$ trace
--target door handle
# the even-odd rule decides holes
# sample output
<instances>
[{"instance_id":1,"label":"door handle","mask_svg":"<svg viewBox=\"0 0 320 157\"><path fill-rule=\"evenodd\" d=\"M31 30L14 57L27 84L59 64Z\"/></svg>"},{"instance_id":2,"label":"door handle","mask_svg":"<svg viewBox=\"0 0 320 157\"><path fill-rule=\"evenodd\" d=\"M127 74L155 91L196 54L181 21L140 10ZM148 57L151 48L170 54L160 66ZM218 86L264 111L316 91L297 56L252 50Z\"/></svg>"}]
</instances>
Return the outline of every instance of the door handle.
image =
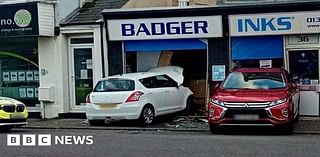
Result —
<instances>
[{"instance_id":1,"label":"door handle","mask_svg":"<svg viewBox=\"0 0 320 157\"><path fill-rule=\"evenodd\" d=\"M169 91L165 91L165 93L169 93Z\"/></svg>"}]
</instances>

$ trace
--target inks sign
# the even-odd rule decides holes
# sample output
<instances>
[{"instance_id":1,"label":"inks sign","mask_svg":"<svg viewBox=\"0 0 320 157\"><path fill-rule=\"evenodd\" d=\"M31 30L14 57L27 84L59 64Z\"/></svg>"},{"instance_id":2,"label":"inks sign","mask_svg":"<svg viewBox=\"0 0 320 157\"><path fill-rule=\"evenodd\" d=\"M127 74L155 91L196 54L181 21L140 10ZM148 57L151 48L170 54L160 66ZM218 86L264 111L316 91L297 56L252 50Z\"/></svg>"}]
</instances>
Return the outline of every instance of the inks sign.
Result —
<instances>
[{"instance_id":1,"label":"inks sign","mask_svg":"<svg viewBox=\"0 0 320 157\"><path fill-rule=\"evenodd\" d=\"M292 25L291 18L293 17L280 17L276 18L272 17L273 18L267 18L264 17L260 18L252 19L248 18L242 19L238 19L237 24L238 22L238 31L241 32L246 32L250 31L259 32L274 31L272 32L286 30L290 30L292 29Z\"/></svg>"},{"instance_id":2,"label":"inks sign","mask_svg":"<svg viewBox=\"0 0 320 157\"><path fill-rule=\"evenodd\" d=\"M206 16L202 17L185 17L165 18L143 19L109 20L107 22L107 26L109 38L111 40L136 40L159 39L165 39L188 38L201 38L218 37L222 37L222 20L221 16Z\"/></svg>"},{"instance_id":3,"label":"inks sign","mask_svg":"<svg viewBox=\"0 0 320 157\"><path fill-rule=\"evenodd\" d=\"M20 4L14 5L4 5L0 6L0 12L1 10L0 19L0 37L24 36L37 35L39 34L38 25L38 18L37 3L29 3L31 4L18 5Z\"/></svg>"},{"instance_id":4,"label":"inks sign","mask_svg":"<svg viewBox=\"0 0 320 157\"><path fill-rule=\"evenodd\" d=\"M231 36L240 36L263 35L270 35L293 34L303 34L316 33L320 33L320 11L309 11L305 12L298 12L265 14L243 15L229 15L229 24L230 32Z\"/></svg>"},{"instance_id":5,"label":"inks sign","mask_svg":"<svg viewBox=\"0 0 320 157\"><path fill-rule=\"evenodd\" d=\"M257 35L268 35L287 34L291 34L296 33L300 31L297 24L298 23L296 15L292 14L278 15L280 14L265 14L261 15L258 14L254 15L249 15L229 16L230 32L232 36L236 36Z\"/></svg>"}]
</instances>

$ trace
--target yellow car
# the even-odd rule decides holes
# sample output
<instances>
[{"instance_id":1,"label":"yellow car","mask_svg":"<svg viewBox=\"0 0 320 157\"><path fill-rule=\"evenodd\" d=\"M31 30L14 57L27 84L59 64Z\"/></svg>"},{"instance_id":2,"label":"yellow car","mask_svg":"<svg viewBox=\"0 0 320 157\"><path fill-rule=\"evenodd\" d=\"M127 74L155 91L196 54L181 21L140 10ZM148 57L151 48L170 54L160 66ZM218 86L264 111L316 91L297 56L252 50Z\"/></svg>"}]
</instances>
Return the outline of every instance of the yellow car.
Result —
<instances>
[{"instance_id":1,"label":"yellow car","mask_svg":"<svg viewBox=\"0 0 320 157\"><path fill-rule=\"evenodd\" d=\"M17 100L10 98L4 97L0 97L0 131L6 130L10 130L12 128L18 126L26 125L27 124L28 112L26 106L21 102Z\"/></svg>"}]
</instances>

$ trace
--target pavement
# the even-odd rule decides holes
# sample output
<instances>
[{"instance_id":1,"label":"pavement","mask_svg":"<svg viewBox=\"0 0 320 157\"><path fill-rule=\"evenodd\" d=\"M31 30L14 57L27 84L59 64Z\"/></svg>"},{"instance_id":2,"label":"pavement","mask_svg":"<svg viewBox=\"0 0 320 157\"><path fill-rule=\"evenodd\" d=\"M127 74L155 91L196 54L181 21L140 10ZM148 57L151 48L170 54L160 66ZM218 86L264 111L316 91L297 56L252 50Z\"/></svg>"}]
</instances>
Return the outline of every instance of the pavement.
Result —
<instances>
[{"instance_id":1,"label":"pavement","mask_svg":"<svg viewBox=\"0 0 320 157\"><path fill-rule=\"evenodd\" d=\"M146 127L138 127L137 123L133 121L123 121L108 123L104 125L98 126L89 126L87 119L70 119L66 118L62 119L33 119L35 118L28 119L28 125L21 127L31 129L81 129L104 130L127 130L150 131L170 131L193 132L209 132L207 121L205 117L189 116L177 116L179 117L169 118L170 119L165 118L161 121L156 121L153 125ZM300 117L299 122L295 124L293 134L320 134L320 117Z\"/></svg>"}]
</instances>

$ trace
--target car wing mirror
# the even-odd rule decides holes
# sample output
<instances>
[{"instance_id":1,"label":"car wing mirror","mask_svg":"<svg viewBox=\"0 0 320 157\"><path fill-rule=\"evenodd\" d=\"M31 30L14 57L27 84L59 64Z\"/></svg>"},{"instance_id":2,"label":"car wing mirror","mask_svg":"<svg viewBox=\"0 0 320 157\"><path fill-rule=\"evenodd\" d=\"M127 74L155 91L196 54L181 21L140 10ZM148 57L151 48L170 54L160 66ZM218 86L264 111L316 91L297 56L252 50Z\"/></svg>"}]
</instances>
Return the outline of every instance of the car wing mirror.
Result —
<instances>
[{"instance_id":1,"label":"car wing mirror","mask_svg":"<svg viewBox=\"0 0 320 157\"><path fill-rule=\"evenodd\" d=\"M221 82L217 83L214 87L214 88L218 88L221 84Z\"/></svg>"},{"instance_id":2,"label":"car wing mirror","mask_svg":"<svg viewBox=\"0 0 320 157\"><path fill-rule=\"evenodd\" d=\"M297 84L295 82L291 82L289 85L290 90L293 91L297 90L298 88Z\"/></svg>"},{"instance_id":3,"label":"car wing mirror","mask_svg":"<svg viewBox=\"0 0 320 157\"><path fill-rule=\"evenodd\" d=\"M293 89L297 89L298 87L296 83L294 82L292 82L291 85Z\"/></svg>"}]
</instances>

